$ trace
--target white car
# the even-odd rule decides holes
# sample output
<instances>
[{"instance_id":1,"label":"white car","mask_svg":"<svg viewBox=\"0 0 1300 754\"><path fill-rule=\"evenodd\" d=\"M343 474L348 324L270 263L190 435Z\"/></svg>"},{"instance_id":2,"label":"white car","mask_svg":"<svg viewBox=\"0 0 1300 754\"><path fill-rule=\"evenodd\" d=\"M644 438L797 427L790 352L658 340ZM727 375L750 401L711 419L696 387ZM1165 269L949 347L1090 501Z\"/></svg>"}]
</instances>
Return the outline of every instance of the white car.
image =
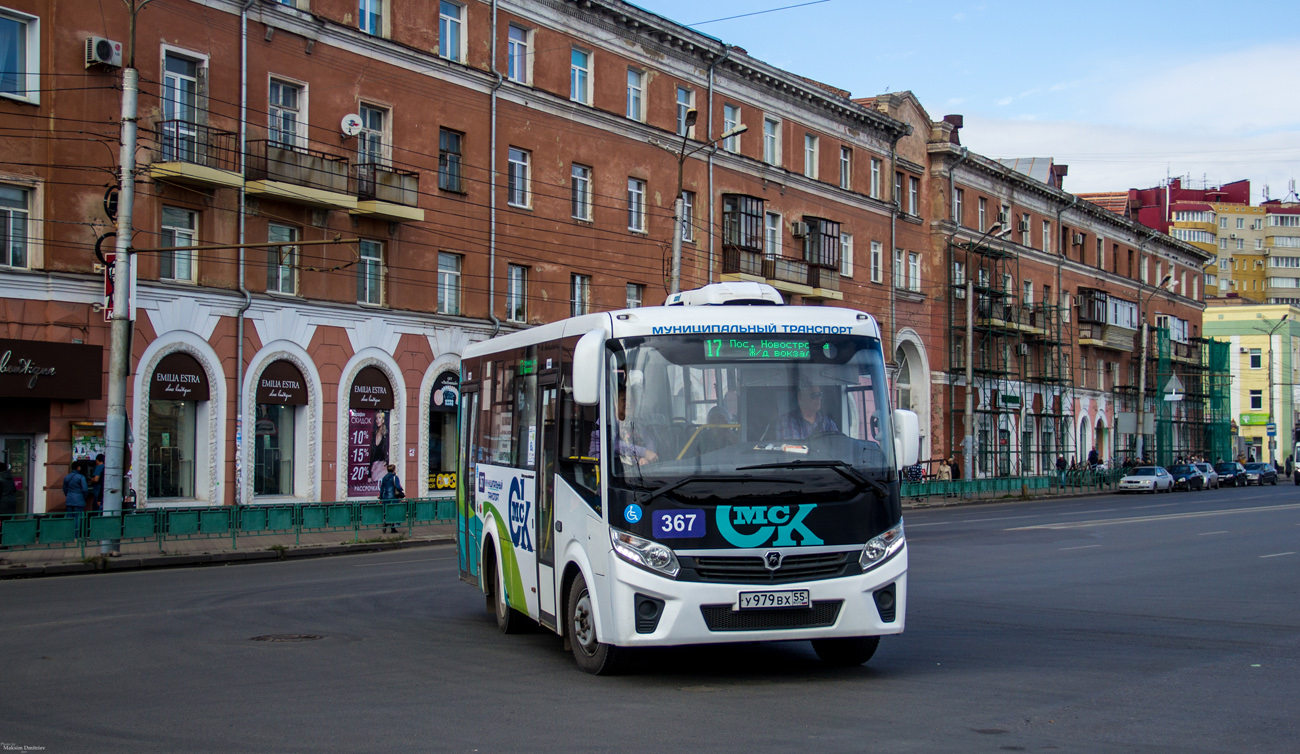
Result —
<instances>
[{"instance_id":1,"label":"white car","mask_svg":"<svg viewBox=\"0 0 1300 754\"><path fill-rule=\"evenodd\" d=\"M1164 468L1156 466L1143 466L1132 469L1119 483L1118 492L1149 492L1153 494L1161 491L1172 492L1174 485L1174 479Z\"/></svg>"},{"instance_id":2,"label":"white car","mask_svg":"<svg viewBox=\"0 0 1300 754\"><path fill-rule=\"evenodd\" d=\"M1193 466L1199 470L1206 479L1206 488L1219 489L1220 485L1219 476L1217 472L1211 464L1207 463L1194 463Z\"/></svg>"}]
</instances>

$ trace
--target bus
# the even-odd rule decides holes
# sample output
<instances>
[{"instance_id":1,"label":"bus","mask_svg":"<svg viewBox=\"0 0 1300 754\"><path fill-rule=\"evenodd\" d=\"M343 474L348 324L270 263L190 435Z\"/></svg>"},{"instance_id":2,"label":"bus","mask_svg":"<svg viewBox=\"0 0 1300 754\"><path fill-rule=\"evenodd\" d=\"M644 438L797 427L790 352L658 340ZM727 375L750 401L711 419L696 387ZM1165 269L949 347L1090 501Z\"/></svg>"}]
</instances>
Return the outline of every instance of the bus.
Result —
<instances>
[{"instance_id":1,"label":"bus","mask_svg":"<svg viewBox=\"0 0 1300 754\"><path fill-rule=\"evenodd\" d=\"M471 344L463 353L457 519L459 578L479 588L501 631L512 634L533 622L560 635L581 669L594 674L614 673L637 647L806 640L825 663L856 665L871 659L882 636L904 631L908 556L901 512L900 471L917 460L920 433L915 412L891 409L879 324L869 314L845 308L784 306L777 290L763 284L737 281L670 295L665 305L584 315Z\"/></svg>"}]
</instances>

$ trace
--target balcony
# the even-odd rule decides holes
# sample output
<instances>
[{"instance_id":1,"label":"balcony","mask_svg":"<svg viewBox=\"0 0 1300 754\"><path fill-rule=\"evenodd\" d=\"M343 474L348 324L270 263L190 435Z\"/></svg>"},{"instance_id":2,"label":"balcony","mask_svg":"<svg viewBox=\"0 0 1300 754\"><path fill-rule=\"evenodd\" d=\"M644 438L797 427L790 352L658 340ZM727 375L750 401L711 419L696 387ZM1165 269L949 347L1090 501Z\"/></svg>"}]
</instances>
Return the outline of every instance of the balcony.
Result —
<instances>
[{"instance_id":1,"label":"balcony","mask_svg":"<svg viewBox=\"0 0 1300 754\"><path fill-rule=\"evenodd\" d=\"M247 194L255 195L318 208L355 210L358 206L357 198L349 192L349 162L347 158L304 148L287 146L267 140L249 142Z\"/></svg>"},{"instance_id":2,"label":"balcony","mask_svg":"<svg viewBox=\"0 0 1300 754\"><path fill-rule=\"evenodd\" d=\"M840 290L840 274L838 270L829 267L819 266L810 266L808 270L808 285L814 292L805 295L805 298L827 300L843 300L843 295Z\"/></svg>"},{"instance_id":3,"label":"balcony","mask_svg":"<svg viewBox=\"0 0 1300 754\"><path fill-rule=\"evenodd\" d=\"M244 184L239 171L239 156L237 146L237 134L182 120L165 120L156 124L157 146L153 151L153 159L148 167L149 175L156 180L200 188L237 188Z\"/></svg>"},{"instance_id":4,"label":"balcony","mask_svg":"<svg viewBox=\"0 0 1300 754\"><path fill-rule=\"evenodd\" d=\"M419 175L416 171L400 170L380 163L362 163L354 166L355 170L358 204L351 214L375 217L392 221L424 221L424 210L418 209L419 185Z\"/></svg>"},{"instance_id":5,"label":"balcony","mask_svg":"<svg viewBox=\"0 0 1300 754\"><path fill-rule=\"evenodd\" d=\"M778 290L789 293L795 293L806 296L811 296L815 290L807 284L809 275L807 263L801 260L781 257L763 259L762 268L764 281Z\"/></svg>"},{"instance_id":6,"label":"balcony","mask_svg":"<svg viewBox=\"0 0 1300 754\"><path fill-rule=\"evenodd\" d=\"M728 245L723 247L722 266L722 281L741 281L764 282L763 261L763 256L761 252Z\"/></svg>"},{"instance_id":7,"label":"balcony","mask_svg":"<svg viewBox=\"0 0 1300 754\"><path fill-rule=\"evenodd\" d=\"M1135 346L1135 341L1138 330L1120 326L1080 322L1077 341L1081 345L1087 345L1133 353Z\"/></svg>"},{"instance_id":8,"label":"balcony","mask_svg":"<svg viewBox=\"0 0 1300 754\"><path fill-rule=\"evenodd\" d=\"M1172 341L1170 343L1170 357L1176 361L1188 364L1199 364L1201 360L1201 348L1199 342L1192 343Z\"/></svg>"}]
</instances>

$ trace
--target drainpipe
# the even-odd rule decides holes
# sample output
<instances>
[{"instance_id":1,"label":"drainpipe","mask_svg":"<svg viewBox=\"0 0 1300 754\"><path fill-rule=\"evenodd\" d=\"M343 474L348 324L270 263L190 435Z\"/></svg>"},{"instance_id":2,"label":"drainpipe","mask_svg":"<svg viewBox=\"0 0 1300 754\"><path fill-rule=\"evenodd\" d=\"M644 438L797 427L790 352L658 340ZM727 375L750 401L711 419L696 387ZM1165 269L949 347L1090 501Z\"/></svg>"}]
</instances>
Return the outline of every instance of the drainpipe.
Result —
<instances>
[{"instance_id":1,"label":"drainpipe","mask_svg":"<svg viewBox=\"0 0 1300 754\"><path fill-rule=\"evenodd\" d=\"M244 421L242 383L244 367L245 315L252 303L251 292L245 287L245 259L246 197L244 183L241 179L238 195L238 258L237 271L239 290L244 300L237 313L237 347L235 390L235 486L233 499L235 506L241 505L244 491L243 438ZM239 143L240 176L246 176L247 103L247 33L248 11L254 0L247 0L240 10L240 94Z\"/></svg>"},{"instance_id":2,"label":"drainpipe","mask_svg":"<svg viewBox=\"0 0 1300 754\"><path fill-rule=\"evenodd\" d=\"M495 273L497 238L497 113L498 91L503 85L504 79L498 68L497 54L498 46L498 0L492 0L491 48L491 65L490 69L496 80L490 91L490 174L491 178L489 242L489 272L488 276L489 294L489 317L495 326L490 337L494 337L501 331L501 322L495 314Z\"/></svg>"},{"instance_id":3,"label":"drainpipe","mask_svg":"<svg viewBox=\"0 0 1300 754\"><path fill-rule=\"evenodd\" d=\"M1063 296L1063 265L1067 251L1067 247L1061 235L1061 222L1064 212L1074 208L1078 201L1078 195L1072 195L1072 201L1069 206L1064 206L1056 212L1056 223L1055 232L1058 238L1058 243L1061 247L1058 255L1057 272L1057 288L1058 302ZM1071 431L1074 431L1072 417L1071 422ZM1104 376L1100 379L1104 380Z\"/></svg>"},{"instance_id":4,"label":"drainpipe","mask_svg":"<svg viewBox=\"0 0 1300 754\"><path fill-rule=\"evenodd\" d=\"M974 270L965 269L966 316L966 343L964 351L967 377L966 392L969 398L973 389L971 374L971 361L973 346L973 292L969 274ZM949 169L949 194L950 218L955 214L955 170L969 157L969 149L963 147L960 155ZM972 410L968 408L964 416L963 451L963 465L968 475L972 467L968 448L972 443L965 442L966 438L971 436L973 431ZM961 227L961 218L953 218L957 226L948 238L947 249L948 273L951 277L955 258L953 243ZM955 388L950 377L949 382L950 395ZM951 451L951 435L947 440ZM953 428L949 414L949 428ZM933 457L933 441L931 454ZM966 405L970 406L969 399Z\"/></svg>"},{"instance_id":5,"label":"drainpipe","mask_svg":"<svg viewBox=\"0 0 1300 754\"><path fill-rule=\"evenodd\" d=\"M714 155L718 147L714 143L708 151L708 182L709 204L708 261L707 283L713 283L714 261L715 257L713 225L715 209L714 174ZM712 138L713 115L714 69L729 57L732 47L723 43L723 54L711 63L708 70L707 97L708 112L707 129L705 140L709 142Z\"/></svg>"},{"instance_id":6,"label":"drainpipe","mask_svg":"<svg viewBox=\"0 0 1300 754\"><path fill-rule=\"evenodd\" d=\"M890 325L890 341L887 345L886 352L892 364L895 344L897 339L896 316L896 296L895 283L897 279L898 271L893 268L893 260L897 244L896 221L901 208L901 196L894 196L891 209L890 248L891 270L891 279L887 287L889 291ZM900 133L891 140L890 155L891 160L890 164L891 170L897 173L896 155L896 148L898 141L906 134Z\"/></svg>"}]
</instances>

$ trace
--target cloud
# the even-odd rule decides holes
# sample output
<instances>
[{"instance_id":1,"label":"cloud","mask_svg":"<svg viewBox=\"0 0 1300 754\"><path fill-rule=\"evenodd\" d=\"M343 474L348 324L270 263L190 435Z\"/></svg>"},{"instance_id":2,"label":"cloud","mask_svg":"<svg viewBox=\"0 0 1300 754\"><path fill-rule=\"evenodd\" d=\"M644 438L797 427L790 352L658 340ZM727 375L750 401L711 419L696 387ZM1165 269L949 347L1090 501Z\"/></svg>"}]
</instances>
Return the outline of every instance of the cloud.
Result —
<instances>
[{"instance_id":1,"label":"cloud","mask_svg":"<svg viewBox=\"0 0 1300 754\"><path fill-rule=\"evenodd\" d=\"M1013 102L1015 98L1010 96L1006 96L996 100L995 104L999 106L1005 106L1009 105Z\"/></svg>"}]
</instances>

